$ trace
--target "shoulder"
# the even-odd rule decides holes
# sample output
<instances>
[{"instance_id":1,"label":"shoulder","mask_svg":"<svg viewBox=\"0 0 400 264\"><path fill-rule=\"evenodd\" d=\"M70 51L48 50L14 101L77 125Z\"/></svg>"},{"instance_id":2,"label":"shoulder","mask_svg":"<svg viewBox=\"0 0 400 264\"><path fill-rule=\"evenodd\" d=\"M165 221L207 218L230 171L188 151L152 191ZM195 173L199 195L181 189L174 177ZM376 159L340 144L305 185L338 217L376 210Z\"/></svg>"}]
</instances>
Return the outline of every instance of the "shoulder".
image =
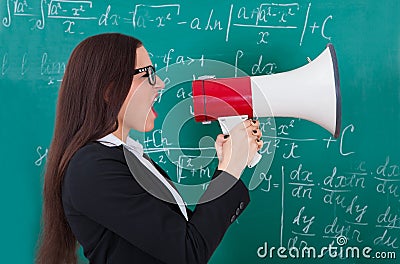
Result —
<instances>
[{"instance_id":1,"label":"shoulder","mask_svg":"<svg viewBox=\"0 0 400 264\"><path fill-rule=\"evenodd\" d=\"M103 164L112 165L126 164L122 148L116 147L111 147L105 146L97 142L90 142L79 149L78 149L72 157L68 165L68 169L79 170L89 169L93 169Z\"/></svg>"},{"instance_id":2,"label":"shoulder","mask_svg":"<svg viewBox=\"0 0 400 264\"><path fill-rule=\"evenodd\" d=\"M65 180L78 181L89 180L95 178L99 181L99 176L105 177L108 175L116 173L123 174L129 174L129 169L126 163L123 151L120 147L111 147L105 146L97 142L91 142L78 149L69 162L65 174Z\"/></svg>"},{"instance_id":3,"label":"shoulder","mask_svg":"<svg viewBox=\"0 0 400 264\"><path fill-rule=\"evenodd\" d=\"M92 197L96 197L103 192L110 192L111 189L119 192L124 188L129 188L132 193L142 193L143 189L139 186L132 176L130 169L126 162L123 149L119 147L111 147L105 146L97 142L91 142L79 149L72 157L68 165L64 175L63 186L64 190L68 190L70 194L77 197L81 197L85 193L92 193Z\"/></svg>"},{"instance_id":4,"label":"shoulder","mask_svg":"<svg viewBox=\"0 0 400 264\"><path fill-rule=\"evenodd\" d=\"M114 147L109 147L102 144L98 142L90 142L78 149L72 157L70 161L72 163L83 162L88 162L95 161L101 159L108 158L112 158L118 160L123 160L123 153L122 148L116 146Z\"/></svg>"}]
</instances>

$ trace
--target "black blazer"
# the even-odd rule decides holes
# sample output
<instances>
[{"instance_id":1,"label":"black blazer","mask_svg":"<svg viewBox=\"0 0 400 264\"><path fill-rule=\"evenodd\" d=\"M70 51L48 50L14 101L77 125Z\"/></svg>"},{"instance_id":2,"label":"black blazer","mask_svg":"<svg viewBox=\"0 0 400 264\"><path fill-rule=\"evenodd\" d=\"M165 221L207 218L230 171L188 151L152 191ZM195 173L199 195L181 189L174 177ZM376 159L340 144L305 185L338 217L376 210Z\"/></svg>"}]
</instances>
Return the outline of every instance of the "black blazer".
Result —
<instances>
[{"instance_id":1,"label":"black blazer","mask_svg":"<svg viewBox=\"0 0 400 264\"><path fill-rule=\"evenodd\" d=\"M217 171L213 177L217 177L215 181L211 182L206 191L199 201L209 201L198 204L193 212L188 210L189 222L185 219L177 205L155 197L145 190L149 188L167 196L171 194L163 184L132 154L123 147L109 147L92 141L77 151L70 161L65 174L62 189L62 200L66 217L72 231L83 248L85 256L93 263L97 264L154 263L207 263L229 226L240 214L250 201L248 190L242 181L225 172ZM136 180L137 174L145 179L151 179L144 188ZM209 199L219 193L223 193L217 199ZM225 186L232 186L227 192ZM133 168L134 178L129 168ZM158 166L164 176L168 177Z\"/></svg>"}]
</instances>

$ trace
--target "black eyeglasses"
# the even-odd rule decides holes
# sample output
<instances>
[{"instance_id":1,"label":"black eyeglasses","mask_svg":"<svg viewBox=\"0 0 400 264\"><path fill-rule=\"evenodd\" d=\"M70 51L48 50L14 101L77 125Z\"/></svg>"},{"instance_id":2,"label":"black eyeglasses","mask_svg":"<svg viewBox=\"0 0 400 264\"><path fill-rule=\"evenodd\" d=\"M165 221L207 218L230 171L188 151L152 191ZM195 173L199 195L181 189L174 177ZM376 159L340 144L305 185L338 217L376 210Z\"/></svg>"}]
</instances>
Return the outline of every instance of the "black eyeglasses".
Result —
<instances>
[{"instance_id":1,"label":"black eyeglasses","mask_svg":"<svg viewBox=\"0 0 400 264\"><path fill-rule=\"evenodd\" d=\"M156 83L156 71L154 67L155 66L150 65L148 66L136 69L133 71L133 75L134 75L145 72L146 72L146 74L142 76L147 77L148 77L148 81L150 85L154 86Z\"/></svg>"}]
</instances>

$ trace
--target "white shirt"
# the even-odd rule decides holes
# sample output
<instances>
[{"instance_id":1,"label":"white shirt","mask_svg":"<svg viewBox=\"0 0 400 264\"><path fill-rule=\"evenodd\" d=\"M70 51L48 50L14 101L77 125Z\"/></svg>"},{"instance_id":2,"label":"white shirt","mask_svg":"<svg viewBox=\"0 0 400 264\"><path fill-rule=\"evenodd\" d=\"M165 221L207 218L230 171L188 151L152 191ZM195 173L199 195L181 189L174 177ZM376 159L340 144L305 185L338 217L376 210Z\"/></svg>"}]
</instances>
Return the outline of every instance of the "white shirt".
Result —
<instances>
[{"instance_id":1,"label":"white shirt","mask_svg":"<svg viewBox=\"0 0 400 264\"><path fill-rule=\"evenodd\" d=\"M143 146L137 141L133 139L128 136L126 144L117 137L111 133L102 138L97 140L102 144L106 146L118 146L122 145L124 146L139 159L139 161L151 171L168 189L171 193L185 218L188 220L188 218L185 203L180 195L171 185L160 173L152 163L143 156Z\"/></svg>"}]
</instances>

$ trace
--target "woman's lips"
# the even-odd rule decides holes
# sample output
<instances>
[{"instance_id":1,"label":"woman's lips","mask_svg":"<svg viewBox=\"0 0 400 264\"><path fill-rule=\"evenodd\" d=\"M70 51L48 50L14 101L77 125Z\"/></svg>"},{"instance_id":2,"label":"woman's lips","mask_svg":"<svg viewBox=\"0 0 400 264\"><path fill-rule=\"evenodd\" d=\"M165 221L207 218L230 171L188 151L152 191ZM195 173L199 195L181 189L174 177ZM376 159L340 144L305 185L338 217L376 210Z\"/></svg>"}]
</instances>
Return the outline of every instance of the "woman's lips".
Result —
<instances>
[{"instance_id":1,"label":"woman's lips","mask_svg":"<svg viewBox=\"0 0 400 264\"><path fill-rule=\"evenodd\" d=\"M155 117L159 116L158 115L154 108L154 106L152 106L151 109Z\"/></svg>"}]
</instances>

